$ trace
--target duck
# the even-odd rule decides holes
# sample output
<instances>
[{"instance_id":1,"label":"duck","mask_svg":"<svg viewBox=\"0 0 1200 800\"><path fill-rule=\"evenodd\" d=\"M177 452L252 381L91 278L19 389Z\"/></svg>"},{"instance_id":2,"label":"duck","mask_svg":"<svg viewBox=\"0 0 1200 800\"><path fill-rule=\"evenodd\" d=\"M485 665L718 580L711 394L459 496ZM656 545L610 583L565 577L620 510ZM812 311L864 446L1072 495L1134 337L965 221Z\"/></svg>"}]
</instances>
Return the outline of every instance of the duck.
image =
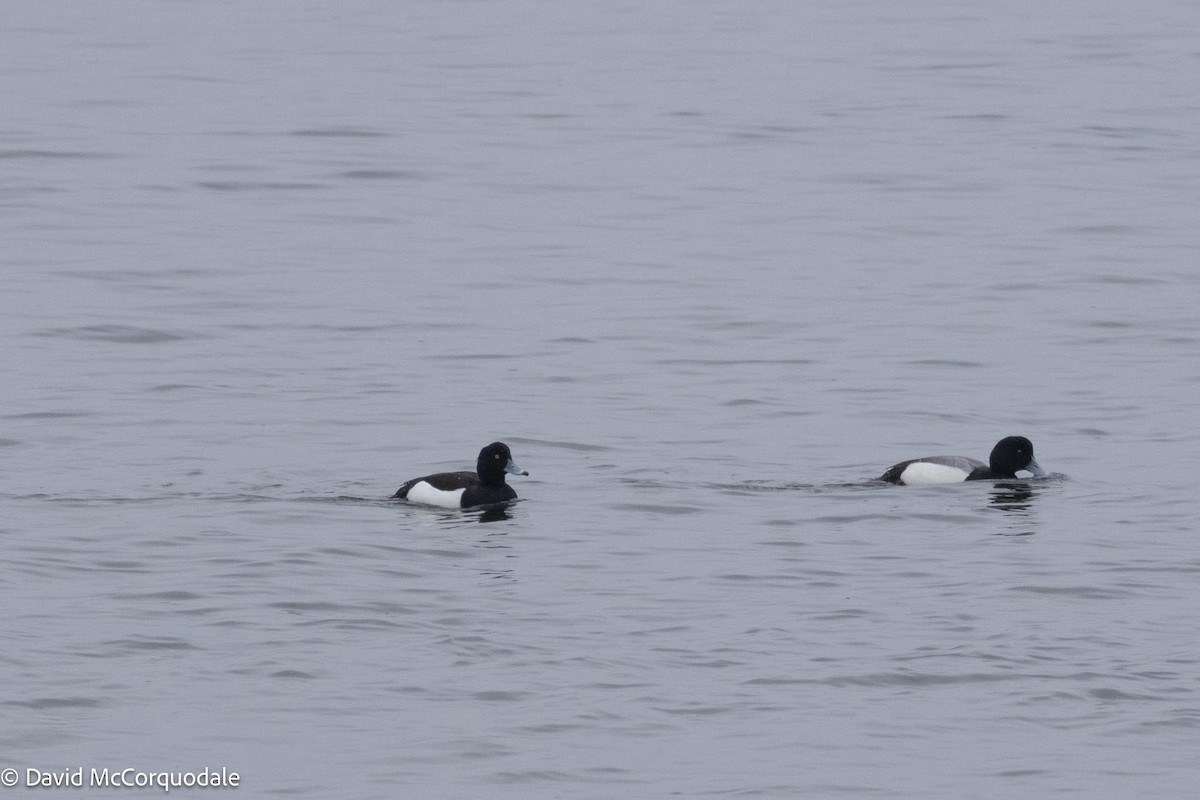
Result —
<instances>
[{"instance_id":1,"label":"duck","mask_svg":"<svg viewBox=\"0 0 1200 800\"><path fill-rule=\"evenodd\" d=\"M1009 436L1000 440L991 451L987 464L966 456L935 456L902 461L886 470L879 480L900 485L920 485L952 483L975 480L1014 479L1017 471L1026 471L1037 477L1046 476L1046 471L1036 462L1032 442L1024 436Z\"/></svg>"},{"instance_id":2,"label":"duck","mask_svg":"<svg viewBox=\"0 0 1200 800\"><path fill-rule=\"evenodd\" d=\"M493 442L482 449L479 454L475 472L451 472L434 474L410 480L403 484L392 497L413 503L448 508L469 508L477 506L502 504L517 499L516 491L506 483L505 474L528 476L528 472L519 468L513 460L509 446L502 442Z\"/></svg>"}]
</instances>

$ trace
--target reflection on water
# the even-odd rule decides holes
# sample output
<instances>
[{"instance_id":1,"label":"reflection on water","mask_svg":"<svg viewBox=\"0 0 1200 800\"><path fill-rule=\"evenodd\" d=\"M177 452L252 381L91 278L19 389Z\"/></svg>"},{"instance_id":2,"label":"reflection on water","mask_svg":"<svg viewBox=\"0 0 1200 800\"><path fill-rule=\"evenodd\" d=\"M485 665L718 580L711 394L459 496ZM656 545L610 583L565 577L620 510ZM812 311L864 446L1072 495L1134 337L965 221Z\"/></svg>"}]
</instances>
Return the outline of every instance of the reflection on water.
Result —
<instances>
[{"instance_id":1,"label":"reflection on water","mask_svg":"<svg viewBox=\"0 0 1200 800\"><path fill-rule=\"evenodd\" d=\"M989 504L994 509L1016 515L1027 516L1037 491L1029 481L998 482L992 489Z\"/></svg>"},{"instance_id":2,"label":"reflection on water","mask_svg":"<svg viewBox=\"0 0 1200 800\"><path fill-rule=\"evenodd\" d=\"M996 483L991 489L988 508L1006 514L1009 518L1009 529L1000 534L1007 536L1033 536L1037 529L1030 527L1033 523L1032 512L1033 501L1040 491L1031 481L1016 480Z\"/></svg>"},{"instance_id":3,"label":"reflection on water","mask_svg":"<svg viewBox=\"0 0 1200 800\"><path fill-rule=\"evenodd\" d=\"M410 509L416 514L431 514L440 526L448 528L457 528L465 521L476 521L482 523L504 521L512 518L510 511L511 504L507 503L493 506L480 506L464 509L447 509L417 504L411 504L406 501L396 501L389 498L386 502L390 504L397 504Z\"/></svg>"},{"instance_id":4,"label":"reflection on water","mask_svg":"<svg viewBox=\"0 0 1200 800\"><path fill-rule=\"evenodd\" d=\"M511 515L508 512L507 506L502 507L486 508L481 512L478 521L481 523L485 523L501 521L510 519Z\"/></svg>"}]
</instances>

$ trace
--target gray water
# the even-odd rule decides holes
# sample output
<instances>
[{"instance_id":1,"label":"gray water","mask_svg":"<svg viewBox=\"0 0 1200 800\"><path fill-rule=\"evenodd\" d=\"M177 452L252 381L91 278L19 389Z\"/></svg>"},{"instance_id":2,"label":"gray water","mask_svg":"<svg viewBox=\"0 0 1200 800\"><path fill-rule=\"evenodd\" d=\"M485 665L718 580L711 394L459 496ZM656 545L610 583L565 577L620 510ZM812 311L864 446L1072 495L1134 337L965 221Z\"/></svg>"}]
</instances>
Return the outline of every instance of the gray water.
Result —
<instances>
[{"instance_id":1,"label":"gray water","mask_svg":"<svg viewBox=\"0 0 1200 800\"><path fill-rule=\"evenodd\" d=\"M28 770L238 771L243 797L1185 797L1200 779L1200 559L1196 406L1200 390L1200 7L1196 3L672 2L130 3L7 2L0 37L0 504L0 768L18 768L23 797ZM499 438L531 476L511 479L522 499L501 516L412 508L386 499L406 478L471 465L480 447ZM981 458L1007 434L1030 436L1050 478L923 488L871 484L891 462L951 452ZM62 795L147 796L156 790L90 788Z\"/></svg>"}]
</instances>

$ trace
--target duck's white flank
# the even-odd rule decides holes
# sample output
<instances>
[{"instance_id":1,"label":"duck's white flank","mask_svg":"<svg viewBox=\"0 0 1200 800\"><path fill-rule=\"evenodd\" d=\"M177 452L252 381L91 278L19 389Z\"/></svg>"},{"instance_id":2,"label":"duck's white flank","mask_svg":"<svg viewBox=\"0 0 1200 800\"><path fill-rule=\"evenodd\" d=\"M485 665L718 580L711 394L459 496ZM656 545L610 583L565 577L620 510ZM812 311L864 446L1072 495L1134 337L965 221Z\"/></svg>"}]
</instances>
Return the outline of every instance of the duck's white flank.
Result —
<instances>
[{"instance_id":1,"label":"duck's white flank","mask_svg":"<svg viewBox=\"0 0 1200 800\"><path fill-rule=\"evenodd\" d=\"M926 461L917 461L905 468L900 477L902 482L907 485L923 485L955 483L965 481L969 472L960 467Z\"/></svg>"},{"instance_id":2,"label":"duck's white flank","mask_svg":"<svg viewBox=\"0 0 1200 800\"><path fill-rule=\"evenodd\" d=\"M461 499L465 489L458 489L450 491L440 490L435 488L425 481L419 481L408 491L406 499L410 502L447 508L460 508Z\"/></svg>"}]
</instances>

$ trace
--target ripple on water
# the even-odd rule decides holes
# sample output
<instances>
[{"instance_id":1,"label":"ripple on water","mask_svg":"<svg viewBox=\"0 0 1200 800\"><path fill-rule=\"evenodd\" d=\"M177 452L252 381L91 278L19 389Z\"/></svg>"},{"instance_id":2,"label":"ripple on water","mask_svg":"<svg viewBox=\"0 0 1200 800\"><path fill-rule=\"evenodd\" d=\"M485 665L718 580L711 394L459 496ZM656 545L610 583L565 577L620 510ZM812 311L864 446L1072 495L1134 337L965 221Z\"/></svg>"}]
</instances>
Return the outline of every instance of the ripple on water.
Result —
<instances>
[{"instance_id":1,"label":"ripple on water","mask_svg":"<svg viewBox=\"0 0 1200 800\"><path fill-rule=\"evenodd\" d=\"M35 331L32 335L50 338L61 338L88 341L97 341L124 344L159 344L195 338L195 334L184 334L165 330L122 325L113 325L93 325L77 327L52 328Z\"/></svg>"},{"instance_id":2,"label":"ripple on water","mask_svg":"<svg viewBox=\"0 0 1200 800\"><path fill-rule=\"evenodd\" d=\"M93 698L73 696L65 697L43 697L26 700L12 700L0 701L0 705L23 708L41 711L78 708L95 708L102 705L101 701Z\"/></svg>"}]
</instances>

